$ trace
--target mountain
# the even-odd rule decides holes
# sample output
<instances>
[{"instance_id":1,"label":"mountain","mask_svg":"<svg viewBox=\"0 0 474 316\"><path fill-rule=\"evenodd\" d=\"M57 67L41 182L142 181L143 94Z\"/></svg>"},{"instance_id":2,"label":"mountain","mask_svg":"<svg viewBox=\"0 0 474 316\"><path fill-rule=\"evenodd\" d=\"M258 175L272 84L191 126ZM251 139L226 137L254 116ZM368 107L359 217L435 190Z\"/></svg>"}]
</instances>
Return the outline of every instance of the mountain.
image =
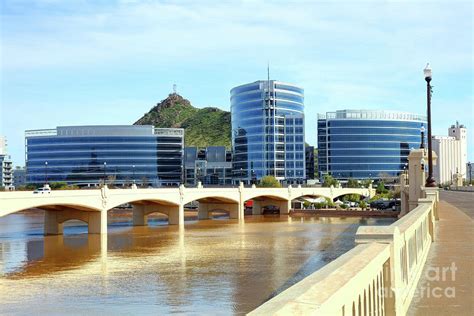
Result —
<instances>
[{"instance_id":1,"label":"mountain","mask_svg":"<svg viewBox=\"0 0 474 316\"><path fill-rule=\"evenodd\" d=\"M214 146L225 146L230 149L231 143L231 117L230 112L225 111L212 107L208 107L200 109L193 107L189 101L176 93L173 93L159 103L141 118L134 123L134 125L153 125L159 128L181 128L185 129L185 146L195 146L199 147Z\"/></svg>"}]
</instances>

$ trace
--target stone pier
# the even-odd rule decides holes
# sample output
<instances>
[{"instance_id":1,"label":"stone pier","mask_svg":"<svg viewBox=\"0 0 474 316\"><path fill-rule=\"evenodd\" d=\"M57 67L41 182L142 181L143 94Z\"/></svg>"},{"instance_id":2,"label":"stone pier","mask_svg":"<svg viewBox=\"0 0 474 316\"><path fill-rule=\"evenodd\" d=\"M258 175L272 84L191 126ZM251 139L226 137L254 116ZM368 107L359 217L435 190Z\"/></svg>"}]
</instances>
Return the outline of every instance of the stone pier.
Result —
<instances>
[{"instance_id":1,"label":"stone pier","mask_svg":"<svg viewBox=\"0 0 474 316\"><path fill-rule=\"evenodd\" d=\"M88 224L88 234L107 234L107 211L85 211L64 207L60 210L45 210L44 217L44 235L59 235L63 234L63 227L65 221L72 220L79 220Z\"/></svg>"}]
</instances>

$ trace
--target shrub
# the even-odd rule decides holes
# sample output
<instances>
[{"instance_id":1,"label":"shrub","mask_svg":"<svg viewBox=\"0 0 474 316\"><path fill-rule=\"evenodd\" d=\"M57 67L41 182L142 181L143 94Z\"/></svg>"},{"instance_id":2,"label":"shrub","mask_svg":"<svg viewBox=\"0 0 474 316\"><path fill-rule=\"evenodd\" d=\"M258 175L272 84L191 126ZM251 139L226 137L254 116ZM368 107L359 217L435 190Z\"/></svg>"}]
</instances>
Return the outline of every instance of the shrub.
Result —
<instances>
[{"instance_id":1,"label":"shrub","mask_svg":"<svg viewBox=\"0 0 474 316\"><path fill-rule=\"evenodd\" d=\"M359 188L360 186L359 181L351 178L349 180L348 178L347 187L350 188Z\"/></svg>"},{"instance_id":2,"label":"shrub","mask_svg":"<svg viewBox=\"0 0 474 316\"><path fill-rule=\"evenodd\" d=\"M332 184L334 187L338 186L338 181L335 179L330 175L325 175L323 179L323 183L322 186L325 187L330 187Z\"/></svg>"},{"instance_id":3,"label":"shrub","mask_svg":"<svg viewBox=\"0 0 474 316\"><path fill-rule=\"evenodd\" d=\"M274 177L272 176L265 176L261 178L258 184L258 187L267 187L280 188L281 186L280 182Z\"/></svg>"},{"instance_id":4,"label":"shrub","mask_svg":"<svg viewBox=\"0 0 474 316\"><path fill-rule=\"evenodd\" d=\"M376 189L376 193L383 194L388 192L388 190L386 189L383 181L382 181L380 182L379 182Z\"/></svg>"}]
</instances>

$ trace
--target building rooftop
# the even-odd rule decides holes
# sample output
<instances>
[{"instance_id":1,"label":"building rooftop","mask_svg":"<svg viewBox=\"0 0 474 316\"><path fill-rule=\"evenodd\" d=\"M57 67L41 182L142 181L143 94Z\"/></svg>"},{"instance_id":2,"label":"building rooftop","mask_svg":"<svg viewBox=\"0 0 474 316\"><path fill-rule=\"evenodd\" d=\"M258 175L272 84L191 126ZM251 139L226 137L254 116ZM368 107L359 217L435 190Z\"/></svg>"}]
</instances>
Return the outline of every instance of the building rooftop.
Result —
<instances>
[{"instance_id":1,"label":"building rooftop","mask_svg":"<svg viewBox=\"0 0 474 316\"><path fill-rule=\"evenodd\" d=\"M332 112L328 112L325 114L318 114L318 119L346 119L375 120L395 120L418 121L422 122L426 121L426 116L414 113L396 111L386 110L351 110L348 109L344 110L340 110Z\"/></svg>"},{"instance_id":2,"label":"building rooftop","mask_svg":"<svg viewBox=\"0 0 474 316\"><path fill-rule=\"evenodd\" d=\"M161 135L175 135L180 136L184 135L184 129L174 128L156 128L152 125L85 125L83 126L59 126L54 129L49 129L29 130L25 131L25 137L57 136L138 136Z\"/></svg>"}]
</instances>

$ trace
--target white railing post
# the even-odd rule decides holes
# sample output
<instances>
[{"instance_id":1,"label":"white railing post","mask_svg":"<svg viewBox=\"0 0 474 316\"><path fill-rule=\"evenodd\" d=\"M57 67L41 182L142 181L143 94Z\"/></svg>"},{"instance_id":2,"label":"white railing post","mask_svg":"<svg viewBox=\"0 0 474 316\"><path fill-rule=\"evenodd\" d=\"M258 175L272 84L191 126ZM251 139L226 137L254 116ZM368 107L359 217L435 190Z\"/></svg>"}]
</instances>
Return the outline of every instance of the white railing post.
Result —
<instances>
[{"instance_id":1,"label":"white railing post","mask_svg":"<svg viewBox=\"0 0 474 316\"><path fill-rule=\"evenodd\" d=\"M435 202L436 201L432 200L432 197L428 197L430 198L419 199L419 205L428 204L431 209L428 219L429 221L428 220L429 228L428 226L430 237L431 235L431 241L434 242L435 240L435 229L436 225L435 220Z\"/></svg>"},{"instance_id":2,"label":"white railing post","mask_svg":"<svg viewBox=\"0 0 474 316\"><path fill-rule=\"evenodd\" d=\"M385 264L383 276L384 288L382 289L384 298L384 303L383 310L385 311L384 315L395 315L397 311L401 310L401 299L398 294L403 287L402 270L402 261L400 257L400 252L402 237L397 227L387 226L361 226L357 231L355 239L356 244L374 243L381 243L390 244L390 260Z\"/></svg>"}]
</instances>

